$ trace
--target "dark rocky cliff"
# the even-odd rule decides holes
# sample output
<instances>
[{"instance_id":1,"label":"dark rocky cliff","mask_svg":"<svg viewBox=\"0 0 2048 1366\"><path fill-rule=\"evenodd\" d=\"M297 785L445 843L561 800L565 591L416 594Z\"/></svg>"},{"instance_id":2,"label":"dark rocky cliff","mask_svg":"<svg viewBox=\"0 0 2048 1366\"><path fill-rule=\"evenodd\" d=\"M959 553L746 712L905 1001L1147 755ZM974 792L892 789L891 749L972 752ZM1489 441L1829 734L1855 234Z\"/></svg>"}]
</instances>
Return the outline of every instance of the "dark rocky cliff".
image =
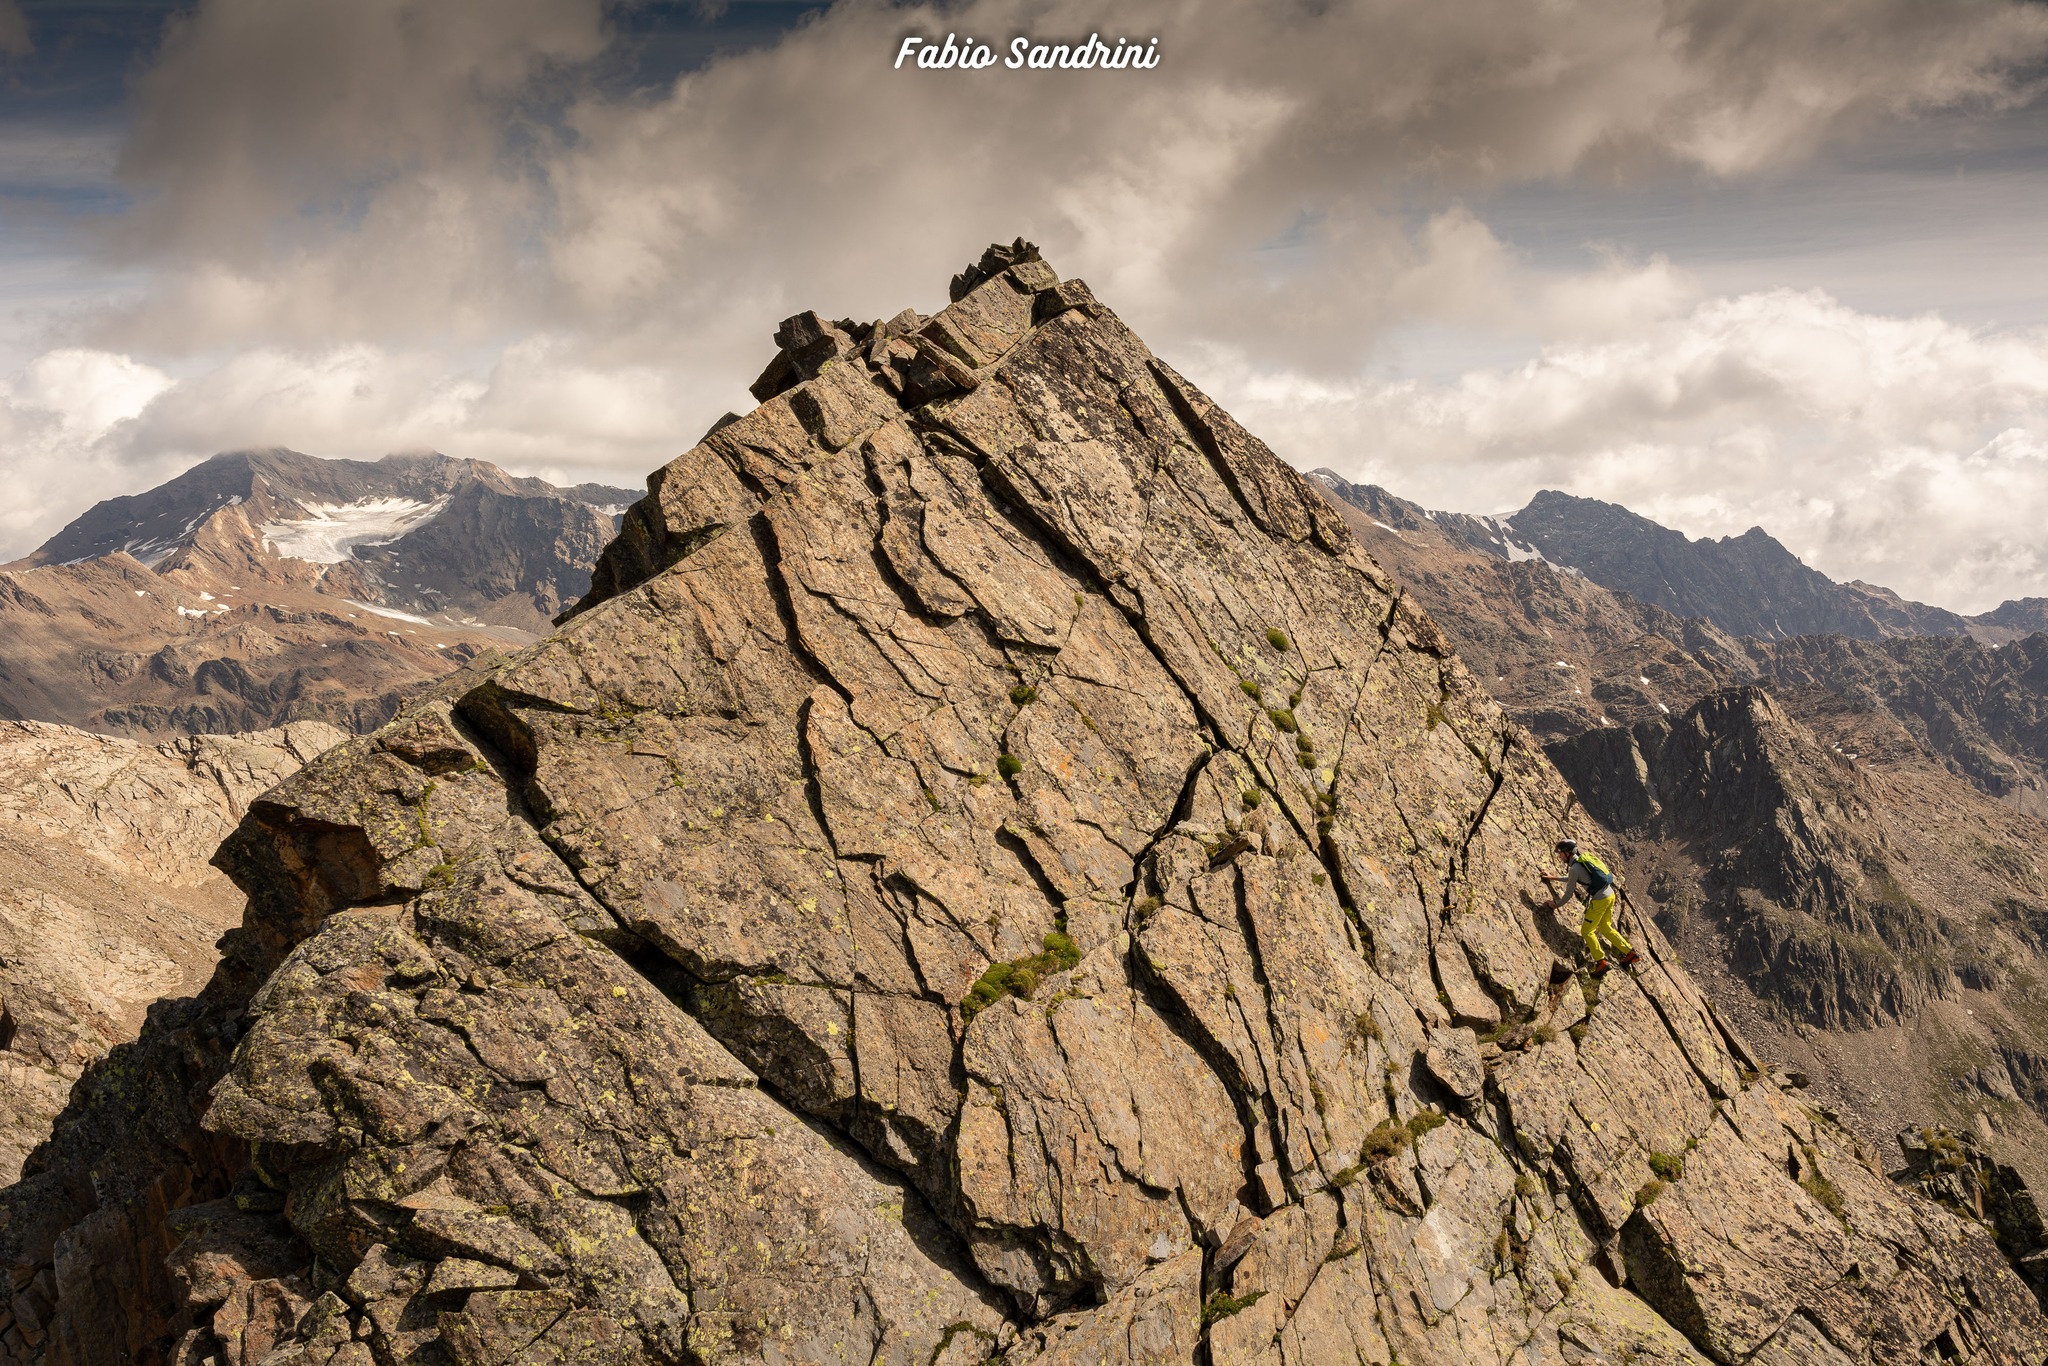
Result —
<instances>
[{"instance_id":1,"label":"dark rocky cliff","mask_svg":"<svg viewBox=\"0 0 2048 1366\"><path fill-rule=\"evenodd\" d=\"M564 629L470 687L327 755L257 805L219 857L252 898L215 981L90 1075L23 1183L0 1196L0 1259L23 1290L0 1336L11 1361L541 1362L1274 1363L2041 1361L2048 1322L1987 1231L1883 1180L1855 1140L1761 1073L1653 932L1642 971L1589 991L1573 980L1571 932L1531 899L1572 803L1566 785L1312 489L1021 242L962 274L943 313L870 325L793 319L761 405L661 471Z\"/></svg>"},{"instance_id":2,"label":"dark rocky cliff","mask_svg":"<svg viewBox=\"0 0 2048 1366\"><path fill-rule=\"evenodd\" d=\"M1970 939L1949 933L1941 917L1902 884L1906 861L1881 817L1882 801L1853 762L1827 749L1760 688L1738 688L1710 695L1680 717L1588 732L1549 751L1597 819L1614 830L1681 841L1699 863L1711 910L1729 935L1735 963L1772 996L1815 1024L1832 1027L1900 1020L1940 992L1987 983L1990 967L1963 956Z\"/></svg>"}]
</instances>

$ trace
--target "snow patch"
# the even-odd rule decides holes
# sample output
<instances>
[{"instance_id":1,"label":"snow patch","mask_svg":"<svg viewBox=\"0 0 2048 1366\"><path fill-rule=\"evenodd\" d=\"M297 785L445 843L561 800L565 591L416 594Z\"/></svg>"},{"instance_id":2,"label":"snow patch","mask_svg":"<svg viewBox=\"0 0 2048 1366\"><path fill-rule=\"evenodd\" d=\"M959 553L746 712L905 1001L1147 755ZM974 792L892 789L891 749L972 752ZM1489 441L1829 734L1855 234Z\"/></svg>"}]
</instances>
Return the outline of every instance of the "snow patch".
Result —
<instances>
[{"instance_id":1,"label":"snow patch","mask_svg":"<svg viewBox=\"0 0 2048 1366\"><path fill-rule=\"evenodd\" d=\"M393 497L365 500L349 505L309 504L310 518L267 523L257 529L268 545L280 555L316 563L334 564L349 561L357 548L387 544L437 516L446 506L446 497L429 502Z\"/></svg>"},{"instance_id":2,"label":"snow patch","mask_svg":"<svg viewBox=\"0 0 2048 1366\"><path fill-rule=\"evenodd\" d=\"M352 605L382 616L423 625L432 625L435 623L426 618L384 607L349 599L343 599Z\"/></svg>"},{"instance_id":3,"label":"snow patch","mask_svg":"<svg viewBox=\"0 0 2048 1366\"><path fill-rule=\"evenodd\" d=\"M1509 562L1545 561L1545 557L1540 550L1531 545L1518 542L1510 529L1497 518L1487 516L1478 519L1494 532L1493 540Z\"/></svg>"},{"instance_id":4,"label":"snow patch","mask_svg":"<svg viewBox=\"0 0 2048 1366\"><path fill-rule=\"evenodd\" d=\"M181 542L174 538L167 540L149 540L124 543L120 550L152 569L181 547ZM83 563L83 559L67 563Z\"/></svg>"}]
</instances>

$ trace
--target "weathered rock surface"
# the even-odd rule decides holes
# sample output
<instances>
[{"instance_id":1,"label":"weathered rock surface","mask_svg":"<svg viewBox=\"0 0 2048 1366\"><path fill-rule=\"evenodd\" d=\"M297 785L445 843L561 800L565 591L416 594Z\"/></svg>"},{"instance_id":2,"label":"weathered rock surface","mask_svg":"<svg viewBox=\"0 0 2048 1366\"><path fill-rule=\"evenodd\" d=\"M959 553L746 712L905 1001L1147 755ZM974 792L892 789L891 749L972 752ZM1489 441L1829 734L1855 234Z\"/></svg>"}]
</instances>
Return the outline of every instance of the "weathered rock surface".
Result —
<instances>
[{"instance_id":1,"label":"weathered rock surface","mask_svg":"<svg viewBox=\"0 0 2048 1366\"><path fill-rule=\"evenodd\" d=\"M313 723L248 735L192 737L152 748L53 725L0 721L0 1179L13 1181L27 1152L43 1139L82 1069L137 1033L151 1001L196 990L213 968L215 938L240 920L243 897L207 860L256 796L344 737L337 729Z\"/></svg>"},{"instance_id":2,"label":"weathered rock surface","mask_svg":"<svg viewBox=\"0 0 2048 1366\"><path fill-rule=\"evenodd\" d=\"M1145 1362L2030 1361L2048 1356L2048 1321L1985 1230L1879 1178L1853 1140L1760 1073L1652 932L1644 971L1589 993L1572 979L1569 929L1534 908L1536 876L1561 829L1592 837L1563 782L1310 486L1153 355L1102 305L1018 242L960 276L946 311L859 326L792 319L758 406L658 472L567 625L460 696L418 705L260 800L218 857L252 899L209 988L90 1076L25 1181L0 1198L0 1256L27 1298L0 1340L22 1361L243 1360L275 1344L274 1362Z\"/></svg>"},{"instance_id":3,"label":"weathered rock surface","mask_svg":"<svg viewBox=\"0 0 2048 1366\"><path fill-rule=\"evenodd\" d=\"M1992 1229L2001 1248L2041 1299L2048 1303L2048 1226L2033 1190L2012 1166L1997 1161L1968 1134L1937 1126L1905 1130L1897 1138L1908 1165L1898 1176L1938 1202Z\"/></svg>"}]
</instances>

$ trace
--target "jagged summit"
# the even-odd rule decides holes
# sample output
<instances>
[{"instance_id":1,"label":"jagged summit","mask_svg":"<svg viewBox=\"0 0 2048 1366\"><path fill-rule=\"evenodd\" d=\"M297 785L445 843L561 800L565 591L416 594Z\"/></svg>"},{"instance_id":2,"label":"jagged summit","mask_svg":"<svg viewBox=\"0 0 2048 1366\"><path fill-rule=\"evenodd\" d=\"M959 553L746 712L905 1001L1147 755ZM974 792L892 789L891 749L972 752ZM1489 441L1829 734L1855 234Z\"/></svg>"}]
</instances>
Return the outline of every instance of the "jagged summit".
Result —
<instances>
[{"instance_id":1,"label":"jagged summit","mask_svg":"<svg viewBox=\"0 0 2048 1366\"><path fill-rule=\"evenodd\" d=\"M1534 902L1557 835L1595 836L1528 733L1507 720L1314 488L1148 350L1083 286L1015 247L968 272L949 307L898 332L785 328L790 383L655 474L562 630L467 688L323 757L256 805L219 857L252 901L214 983L87 1082L21 1185L0 1197L0 1255L19 1284L52 1285L34 1325L48 1362L245 1352L252 1332L310 1366L369 1361L1064 1363L2040 1360L2048 1323L1987 1232L1887 1183L1850 1136L1762 1072L1645 924L1645 970L1583 989L1570 928Z\"/></svg>"}]
</instances>

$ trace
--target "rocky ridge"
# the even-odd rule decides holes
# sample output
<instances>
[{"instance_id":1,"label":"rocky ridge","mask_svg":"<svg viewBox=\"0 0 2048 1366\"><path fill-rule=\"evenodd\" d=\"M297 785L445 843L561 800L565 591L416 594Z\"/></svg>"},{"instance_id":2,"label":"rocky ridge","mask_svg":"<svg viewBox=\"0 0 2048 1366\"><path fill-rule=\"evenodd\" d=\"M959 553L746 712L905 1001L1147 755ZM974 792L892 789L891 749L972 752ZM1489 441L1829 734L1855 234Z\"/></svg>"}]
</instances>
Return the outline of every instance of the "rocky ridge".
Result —
<instances>
[{"instance_id":1,"label":"rocky ridge","mask_svg":"<svg viewBox=\"0 0 2048 1366\"><path fill-rule=\"evenodd\" d=\"M1759 526L1733 537L1691 539L1615 504L1545 489L1520 511L1502 519L1511 536L1556 563L1578 570L1601 585L1684 616L1707 619L1732 634L1768 640L1807 635L1839 635L1867 639L1914 635L1969 634L1976 620L1905 599L1890 590L1856 581L1842 584L1807 566Z\"/></svg>"},{"instance_id":2,"label":"rocky ridge","mask_svg":"<svg viewBox=\"0 0 2048 1366\"><path fill-rule=\"evenodd\" d=\"M244 898L206 861L257 795L342 738L340 731L313 722L251 735L191 737L153 748L49 724L0 722L0 1079L0 1180L13 1181L27 1152L44 1140L72 1085L85 1068L137 1034L150 1004L203 986L215 962L214 940L239 921Z\"/></svg>"},{"instance_id":3,"label":"rocky ridge","mask_svg":"<svg viewBox=\"0 0 2048 1366\"><path fill-rule=\"evenodd\" d=\"M1559 831L1592 837L1561 778L1313 490L1146 348L1101 304L1018 242L956 278L949 308L859 328L792 319L762 404L657 472L564 629L469 687L339 748L257 803L218 857L252 899L213 982L83 1083L55 1136L0 1201L0 1263L43 1296L0 1334L13 1361L454 1361L1292 1362L2041 1360L2048 1324L1986 1231L1884 1181L1855 1140L1762 1071L1651 931L1641 975L1581 990L1565 928L1529 896Z\"/></svg>"},{"instance_id":4,"label":"rocky ridge","mask_svg":"<svg viewBox=\"0 0 2048 1366\"><path fill-rule=\"evenodd\" d=\"M1461 657L1516 718L1547 742L1605 725L1627 724L1683 710L1707 691L1750 676L1746 643L1704 619L1686 618L1615 591L1545 559L1531 548L1508 544L1511 533L1490 519L1427 510L1375 486L1351 484L1325 469L1308 476L1330 499L1369 552L1452 634Z\"/></svg>"},{"instance_id":5,"label":"rocky ridge","mask_svg":"<svg viewBox=\"0 0 2048 1366\"><path fill-rule=\"evenodd\" d=\"M1324 469L1311 475L1367 546L1452 632L1462 654L1516 716L1547 740L1563 739L1606 724L1629 725L1682 711L1714 689L1745 684L1767 685L1804 720L1860 753L1927 756L2003 802L2039 814L2048 811L2048 634L2019 631L2027 603L2012 603L1971 623L1973 635L1836 633L1763 639L1710 616L1685 616L1634 596L1597 562L1583 570L1545 558L1534 542L1517 542L1517 521L1427 511L1376 486L1355 485ZM2007 624L1995 640L1977 628L1994 618ZM1618 509L1665 539L1682 536Z\"/></svg>"}]
</instances>

